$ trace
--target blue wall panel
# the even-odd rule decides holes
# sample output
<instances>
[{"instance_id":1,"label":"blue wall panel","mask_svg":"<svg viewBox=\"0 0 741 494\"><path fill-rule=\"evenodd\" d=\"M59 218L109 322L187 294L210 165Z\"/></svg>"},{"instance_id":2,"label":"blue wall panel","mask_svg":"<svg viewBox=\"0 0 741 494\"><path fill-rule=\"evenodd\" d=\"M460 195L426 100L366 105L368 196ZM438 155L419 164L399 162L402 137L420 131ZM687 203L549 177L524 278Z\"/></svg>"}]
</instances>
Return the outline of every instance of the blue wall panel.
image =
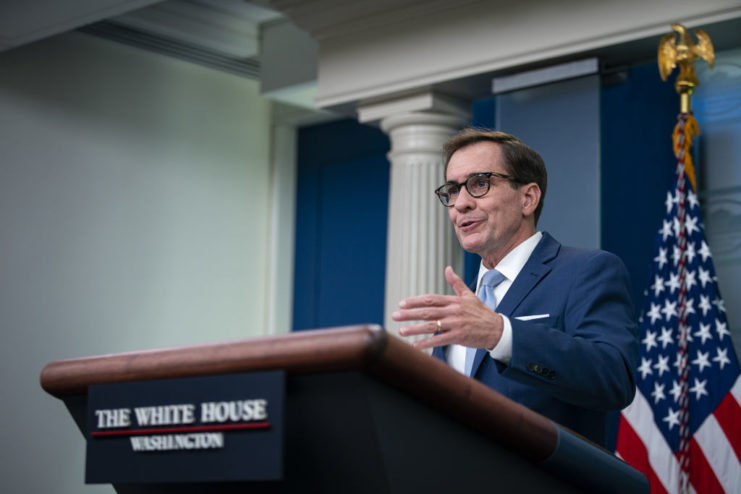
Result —
<instances>
[{"instance_id":1,"label":"blue wall panel","mask_svg":"<svg viewBox=\"0 0 741 494\"><path fill-rule=\"evenodd\" d=\"M388 137L377 128L359 124L352 119L300 129L298 140L298 168L293 330L297 330L363 323L383 323L389 179L389 164L386 157L389 147Z\"/></svg>"},{"instance_id":2,"label":"blue wall panel","mask_svg":"<svg viewBox=\"0 0 741 494\"><path fill-rule=\"evenodd\" d=\"M673 88L673 82L661 82L655 62L631 68L624 74L628 76L615 81L603 80L601 108L601 185L602 195L601 240L602 248L620 256L626 264L631 277L634 304L637 312L641 309L657 232L664 214L664 200L674 178L675 164L671 137L678 110L678 98Z\"/></svg>"},{"instance_id":3,"label":"blue wall panel","mask_svg":"<svg viewBox=\"0 0 741 494\"><path fill-rule=\"evenodd\" d=\"M643 305L643 293L647 286L648 271L658 228L663 216L666 193L673 180L675 163L671 146L671 136L678 109L678 98L673 90L673 84L662 83L655 62L631 68L615 80L615 76L603 78L601 98L601 244L603 249L617 254L625 263L630 275L634 306L637 316ZM614 450L619 413L615 412L612 416L607 447Z\"/></svg>"}]
</instances>

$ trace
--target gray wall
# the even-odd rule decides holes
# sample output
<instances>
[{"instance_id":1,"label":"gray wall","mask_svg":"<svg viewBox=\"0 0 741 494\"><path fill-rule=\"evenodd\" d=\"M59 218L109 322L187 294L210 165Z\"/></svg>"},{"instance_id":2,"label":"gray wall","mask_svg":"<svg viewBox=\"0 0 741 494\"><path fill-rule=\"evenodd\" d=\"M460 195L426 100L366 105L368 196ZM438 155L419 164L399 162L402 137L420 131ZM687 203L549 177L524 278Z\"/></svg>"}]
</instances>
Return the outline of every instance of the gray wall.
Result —
<instances>
[{"instance_id":1,"label":"gray wall","mask_svg":"<svg viewBox=\"0 0 741 494\"><path fill-rule=\"evenodd\" d=\"M0 54L0 330L2 459L0 466L3 492L112 492L110 487L84 487L84 440L60 401L44 393L39 386L39 372L49 360L260 335L265 330L270 202L270 104L259 97L258 83L78 34L67 34Z\"/></svg>"},{"instance_id":2,"label":"gray wall","mask_svg":"<svg viewBox=\"0 0 741 494\"><path fill-rule=\"evenodd\" d=\"M698 64L698 77L701 83L693 97L693 110L700 127L701 134L693 143L697 156L698 186L707 241L712 252L714 265L737 355L741 356L741 265L741 49L716 52L714 70L704 63Z\"/></svg>"},{"instance_id":3,"label":"gray wall","mask_svg":"<svg viewBox=\"0 0 741 494\"><path fill-rule=\"evenodd\" d=\"M513 134L538 151L545 161L548 172L548 184L542 216L537 229L549 232L565 245L596 248L600 247L600 210L599 203L600 178L599 171L600 109L599 105L600 85L599 76L594 75L516 91L496 96L497 129Z\"/></svg>"}]
</instances>

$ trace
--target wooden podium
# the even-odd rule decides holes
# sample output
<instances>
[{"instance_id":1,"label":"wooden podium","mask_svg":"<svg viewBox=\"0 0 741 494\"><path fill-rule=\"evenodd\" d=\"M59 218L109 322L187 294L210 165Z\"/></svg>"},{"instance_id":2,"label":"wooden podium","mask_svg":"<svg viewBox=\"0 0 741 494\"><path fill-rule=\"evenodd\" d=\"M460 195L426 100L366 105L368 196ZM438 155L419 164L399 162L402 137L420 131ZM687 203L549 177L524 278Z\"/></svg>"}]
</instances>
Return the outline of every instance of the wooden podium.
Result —
<instances>
[{"instance_id":1,"label":"wooden podium","mask_svg":"<svg viewBox=\"0 0 741 494\"><path fill-rule=\"evenodd\" d=\"M283 370L285 374L283 425L283 471L281 480L244 482L184 483L114 483L117 492L404 493L456 492L483 487L503 492L537 492L560 493L585 492L648 492L647 479L612 454L479 383L374 326L355 326L196 346L109 355L53 362L42 369L41 386L49 393L63 400L86 438L87 388L91 385Z\"/></svg>"}]
</instances>

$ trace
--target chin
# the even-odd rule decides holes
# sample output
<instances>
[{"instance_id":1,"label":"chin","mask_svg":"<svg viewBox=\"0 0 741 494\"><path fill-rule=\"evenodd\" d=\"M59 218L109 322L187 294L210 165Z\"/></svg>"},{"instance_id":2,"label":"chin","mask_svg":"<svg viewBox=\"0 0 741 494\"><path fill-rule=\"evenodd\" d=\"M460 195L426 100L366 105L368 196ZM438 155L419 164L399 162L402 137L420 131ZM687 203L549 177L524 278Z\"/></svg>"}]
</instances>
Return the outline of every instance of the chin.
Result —
<instances>
[{"instance_id":1,"label":"chin","mask_svg":"<svg viewBox=\"0 0 741 494\"><path fill-rule=\"evenodd\" d=\"M471 253L478 254L482 247L480 243L473 240L474 239L463 240L459 239L459 243L464 250Z\"/></svg>"}]
</instances>

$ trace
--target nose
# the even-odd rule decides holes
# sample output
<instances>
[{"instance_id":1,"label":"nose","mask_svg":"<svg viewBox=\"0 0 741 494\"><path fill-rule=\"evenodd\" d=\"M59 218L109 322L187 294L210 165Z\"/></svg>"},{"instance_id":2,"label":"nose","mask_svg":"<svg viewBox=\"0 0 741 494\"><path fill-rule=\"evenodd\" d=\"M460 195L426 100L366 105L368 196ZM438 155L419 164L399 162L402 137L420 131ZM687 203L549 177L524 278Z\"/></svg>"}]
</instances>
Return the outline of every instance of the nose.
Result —
<instances>
[{"instance_id":1,"label":"nose","mask_svg":"<svg viewBox=\"0 0 741 494\"><path fill-rule=\"evenodd\" d=\"M474 208L476 203L474 198L470 195L465 187L461 187L458 196L455 201L453 208L459 211L466 211Z\"/></svg>"}]
</instances>

